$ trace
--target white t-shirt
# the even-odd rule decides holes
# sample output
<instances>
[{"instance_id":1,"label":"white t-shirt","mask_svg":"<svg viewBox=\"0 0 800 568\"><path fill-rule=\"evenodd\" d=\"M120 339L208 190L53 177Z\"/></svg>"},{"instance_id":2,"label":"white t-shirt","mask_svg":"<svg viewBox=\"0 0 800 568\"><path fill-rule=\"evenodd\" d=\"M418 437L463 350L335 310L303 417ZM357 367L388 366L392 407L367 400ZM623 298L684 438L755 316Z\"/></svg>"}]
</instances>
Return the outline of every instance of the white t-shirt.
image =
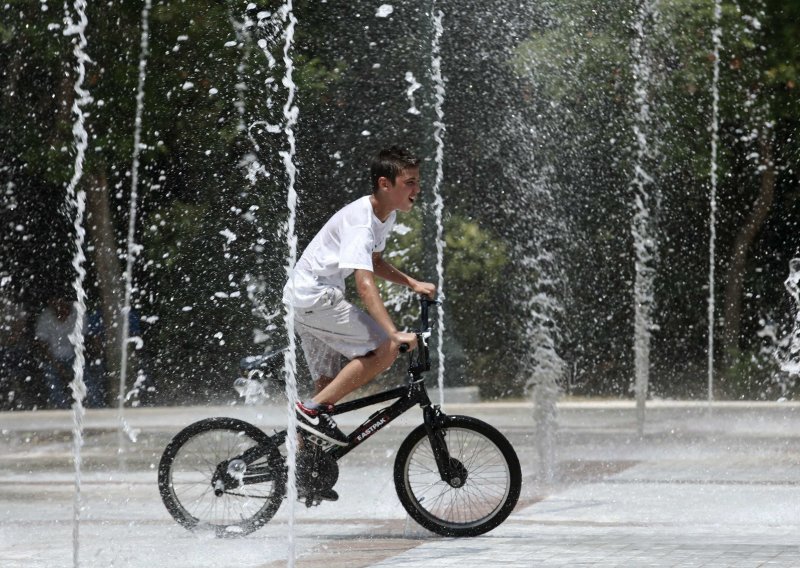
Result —
<instances>
[{"instance_id":1,"label":"white t-shirt","mask_svg":"<svg viewBox=\"0 0 800 568\"><path fill-rule=\"evenodd\" d=\"M357 269L373 271L372 253L384 251L387 238L395 222L396 213L392 212L384 223L375 216L369 196L364 196L346 206L333 215L312 240L297 263L284 289L283 300L299 308L312 306L328 288L336 288L344 292L345 288L345 279Z\"/></svg>"}]
</instances>

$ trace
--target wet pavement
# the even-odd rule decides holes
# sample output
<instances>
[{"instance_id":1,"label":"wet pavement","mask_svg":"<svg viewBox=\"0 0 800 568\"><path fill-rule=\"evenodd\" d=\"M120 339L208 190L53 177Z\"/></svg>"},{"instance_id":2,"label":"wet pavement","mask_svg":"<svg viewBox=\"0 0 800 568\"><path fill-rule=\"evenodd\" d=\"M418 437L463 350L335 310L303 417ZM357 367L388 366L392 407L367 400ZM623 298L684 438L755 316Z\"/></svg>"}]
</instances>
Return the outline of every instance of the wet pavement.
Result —
<instances>
[{"instance_id":1,"label":"wet pavement","mask_svg":"<svg viewBox=\"0 0 800 568\"><path fill-rule=\"evenodd\" d=\"M393 459L402 440L421 419L418 411L412 410L340 461L339 501L308 509L298 503L295 508L295 565L331 568L383 566L468 567L476 566L719 567L800 567L800 405L791 403L723 404L653 402L648 409L645 436L638 436L633 405L626 402L577 402L560 404L556 483L545 485L538 478L540 466L530 403L446 404L446 413L473 415L504 431L518 452L523 472L523 490L519 505L506 522L485 536L463 539L441 538L426 531L408 518L397 499L392 479ZM136 442L126 441L120 454L116 411L90 410L85 420L78 552L80 567L275 567L287 565L289 507L285 502L269 525L242 539L218 539L190 533L175 523L161 504L155 475L161 452L172 435L191 422L207 416L230 415L255 423L267 431L285 426L285 405L259 407L144 408L126 411L126 419L137 432ZM75 476L72 455L72 416L70 411L0 412L0 567L73 567L73 511ZM356 425L371 409L338 420L343 427Z\"/></svg>"}]
</instances>

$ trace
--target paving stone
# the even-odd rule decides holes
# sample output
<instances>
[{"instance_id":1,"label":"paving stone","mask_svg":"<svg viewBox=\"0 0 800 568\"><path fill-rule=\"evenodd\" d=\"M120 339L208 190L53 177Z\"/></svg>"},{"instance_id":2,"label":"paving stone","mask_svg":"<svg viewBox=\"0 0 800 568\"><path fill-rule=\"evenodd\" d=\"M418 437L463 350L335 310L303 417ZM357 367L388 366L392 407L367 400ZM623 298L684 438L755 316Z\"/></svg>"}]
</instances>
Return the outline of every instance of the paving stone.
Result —
<instances>
[{"instance_id":1,"label":"paving stone","mask_svg":"<svg viewBox=\"0 0 800 568\"><path fill-rule=\"evenodd\" d=\"M645 437L638 437L633 404L590 402L560 404L556 483L538 482L539 464L529 403L462 404L445 408L452 413L473 415L497 426L514 443L523 465L524 486L521 504L506 522L486 535L470 539L439 538L410 521L396 499L391 471L396 449L419 418L409 413L340 462L339 501L310 509L297 505L294 522L294 564L299 568L423 567L428 568L515 567L798 568L800 559L800 404L715 404L710 414L705 404L664 402L648 408ZM172 435L191 422L205 416L226 415L244 418L267 430L283 427L285 406L257 408L232 407L129 410L126 420L141 431L138 441L127 445L123 461L117 454L116 411L90 411L85 419L79 545L81 567L275 568L287 565L289 511L285 503L271 523L244 539L206 539L187 532L172 520L159 500L155 473L161 451ZM0 413L0 567L5 568L72 566L74 477L70 412ZM341 421L344 426L356 426L371 410Z\"/></svg>"}]
</instances>

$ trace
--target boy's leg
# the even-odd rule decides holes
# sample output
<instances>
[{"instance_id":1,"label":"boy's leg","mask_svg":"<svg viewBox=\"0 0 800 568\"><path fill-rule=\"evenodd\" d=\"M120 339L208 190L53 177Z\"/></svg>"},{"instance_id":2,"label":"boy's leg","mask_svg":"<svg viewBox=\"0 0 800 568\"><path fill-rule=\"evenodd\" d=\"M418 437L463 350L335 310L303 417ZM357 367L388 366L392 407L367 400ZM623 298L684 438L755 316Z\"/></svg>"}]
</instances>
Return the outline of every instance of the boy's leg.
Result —
<instances>
[{"instance_id":1,"label":"boy's leg","mask_svg":"<svg viewBox=\"0 0 800 568\"><path fill-rule=\"evenodd\" d=\"M306 326L299 324L296 328L301 341L301 345L314 383L314 390L315 394L325 389L342 368L342 355L334 350L323 341L317 337ZM315 404L311 398L304 403L297 403L298 426L332 443L340 445L346 445L347 437L336 425L322 406Z\"/></svg>"},{"instance_id":2,"label":"boy's leg","mask_svg":"<svg viewBox=\"0 0 800 568\"><path fill-rule=\"evenodd\" d=\"M391 366L398 354L398 348L373 318L358 308L346 301L341 291L330 288L315 306L295 310L295 328L301 339L305 355L314 378L319 378L312 401L316 404L327 405L334 404L346 395L374 379L377 375ZM350 361L345 366L341 366L341 355Z\"/></svg>"},{"instance_id":3,"label":"boy's leg","mask_svg":"<svg viewBox=\"0 0 800 568\"><path fill-rule=\"evenodd\" d=\"M387 340L376 349L363 356L352 359L337 375L333 380L313 397L313 401L321 405L330 404L335 404L345 396L351 392L373 380L376 376L390 367L398 356L398 349L391 340Z\"/></svg>"},{"instance_id":4,"label":"boy's leg","mask_svg":"<svg viewBox=\"0 0 800 568\"><path fill-rule=\"evenodd\" d=\"M341 292L331 288L314 306L295 311L295 329L300 336L312 376L324 380L328 377L336 377L327 385L320 384L320 389L314 398L298 405L298 426L306 430L315 433L330 442L341 445L347 445L347 438L331 417L331 406L347 394L370 381L378 374L390 366L396 357L399 350L373 318L345 300ZM346 366L341 366L341 356L351 360Z\"/></svg>"},{"instance_id":5,"label":"boy's leg","mask_svg":"<svg viewBox=\"0 0 800 568\"><path fill-rule=\"evenodd\" d=\"M321 392L333 381L335 377L321 375L318 379L314 381L314 396L318 395Z\"/></svg>"},{"instance_id":6,"label":"boy's leg","mask_svg":"<svg viewBox=\"0 0 800 568\"><path fill-rule=\"evenodd\" d=\"M341 354L332 349L302 326L297 326L297 331L300 338L300 343L313 383L313 395L317 394L331 383L344 366L344 360Z\"/></svg>"}]
</instances>

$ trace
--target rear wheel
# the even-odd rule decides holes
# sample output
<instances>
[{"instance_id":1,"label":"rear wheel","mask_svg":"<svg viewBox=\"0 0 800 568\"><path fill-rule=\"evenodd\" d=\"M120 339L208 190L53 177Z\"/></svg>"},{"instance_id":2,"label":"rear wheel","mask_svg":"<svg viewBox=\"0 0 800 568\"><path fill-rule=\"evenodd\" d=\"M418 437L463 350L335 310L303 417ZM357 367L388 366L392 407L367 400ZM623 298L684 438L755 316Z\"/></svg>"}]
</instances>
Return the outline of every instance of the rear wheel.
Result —
<instances>
[{"instance_id":1,"label":"rear wheel","mask_svg":"<svg viewBox=\"0 0 800 568\"><path fill-rule=\"evenodd\" d=\"M191 530L212 530L219 536L238 536L250 533L267 523L275 514L286 492L286 472L284 460L278 448L269 436L255 426L233 418L211 418L194 423L177 434L165 449L160 462L158 476L160 494L167 509L177 522ZM258 446L261 456L253 462L242 454Z\"/></svg>"},{"instance_id":2,"label":"rear wheel","mask_svg":"<svg viewBox=\"0 0 800 568\"><path fill-rule=\"evenodd\" d=\"M501 433L491 426L479 420L464 416L445 417L441 431L449 456L450 474L447 480L442 479L425 426L418 427L408 436L399 449L394 468L394 479L399 499L410 516L425 528L445 536L475 536L493 529L505 520L513 510L519 497L521 486L521 474L519 462L513 447Z\"/></svg>"}]
</instances>

